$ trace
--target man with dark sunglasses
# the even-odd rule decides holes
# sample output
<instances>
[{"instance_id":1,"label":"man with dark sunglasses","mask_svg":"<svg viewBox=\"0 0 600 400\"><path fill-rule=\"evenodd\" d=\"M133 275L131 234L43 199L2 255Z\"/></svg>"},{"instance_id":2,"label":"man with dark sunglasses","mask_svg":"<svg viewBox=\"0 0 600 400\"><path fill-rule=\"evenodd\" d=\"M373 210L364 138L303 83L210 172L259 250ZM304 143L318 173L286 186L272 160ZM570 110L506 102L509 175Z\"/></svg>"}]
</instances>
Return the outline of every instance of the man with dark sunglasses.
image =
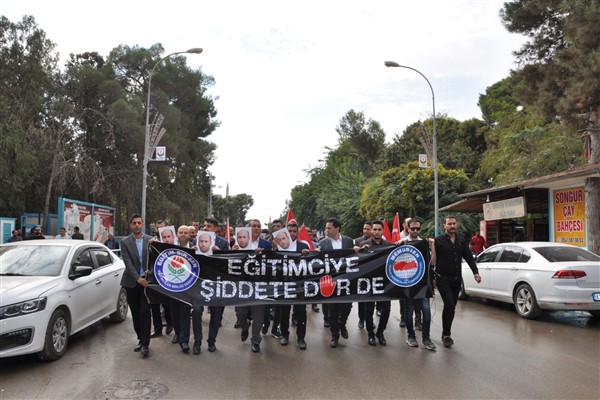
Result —
<instances>
[{"instance_id":1,"label":"man with dark sunglasses","mask_svg":"<svg viewBox=\"0 0 600 400\"><path fill-rule=\"evenodd\" d=\"M444 222L444 232L435 238L435 250L437 257L436 264L436 275L437 287L444 304L444 308L442 314L442 338L443 344L446 348L450 348L454 343L451 334L451 328L455 313L455 308L457 303L462 281L462 259L464 259L472 270L474 278L477 283L481 283L481 278L478 272L478 269L468 245L468 242L462 235L458 234L458 225L456 217L452 216L446 216Z\"/></svg>"},{"instance_id":2,"label":"man with dark sunglasses","mask_svg":"<svg viewBox=\"0 0 600 400\"><path fill-rule=\"evenodd\" d=\"M420 329L413 324L412 316L415 311L415 321L420 322L422 333L422 343L427 350L435 351L436 347L430 338L431 315L430 306L430 297L434 296L431 291L426 298L418 299L406 300L404 320L406 321L407 337L406 343L411 347L418 347L418 343L416 339L415 328ZM408 223L409 236L402 240L401 243L408 244L412 242L420 241L423 239L419 236L421 227L421 221L416 218L411 218ZM432 265L435 260L435 251L433 239L429 239L429 243L431 252ZM419 310L421 315L417 315L417 310Z\"/></svg>"}]
</instances>

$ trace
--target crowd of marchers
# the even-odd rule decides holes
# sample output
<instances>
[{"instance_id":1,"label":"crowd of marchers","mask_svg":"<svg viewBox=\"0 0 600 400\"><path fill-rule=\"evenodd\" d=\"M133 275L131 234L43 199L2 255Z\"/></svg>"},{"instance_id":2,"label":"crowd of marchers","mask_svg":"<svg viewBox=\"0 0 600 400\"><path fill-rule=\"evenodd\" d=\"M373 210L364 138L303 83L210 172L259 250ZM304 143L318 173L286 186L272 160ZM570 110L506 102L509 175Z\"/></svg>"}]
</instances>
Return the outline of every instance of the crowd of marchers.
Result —
<instances>
[{"instance_id":1,"label":"crowd of marchers","mask_svg":"<svg viewBox=\"0 0 600 400\"><path fill-rule=\"evenodd\" d=\"M431 318L430 301L436 289L443 301L441 344L448 349L454 345L451 329L462 280L462 260L466 260L478 284L481 280L468 240L458 233L458 223L455 217L449 216L444 219L443 233L433 239L419 237L422 222L417 218L405 218L399 240L395 244L384 237L384 222L378 220L364 223L362 236L354 239L341 234L342 224L337 218L326 219L323 238L319 238L316 230L312 230L311 243L298 240L299 226L294 218L284 224L279 219L272 222L269 230L263 232L261 222L255 219L249 221L248 238L241 235L236 241L236 230L232 227L227 236L227 227L220 224L215 218L195 219L191 225L179 225L176 230L164 220L155 221L153 236L143 233L144 222L139 214L133 214L129 222L131 233L121 241L121 254L126 267L121 284L125 288L137 339L134 351L148 357L151 338L162 336L173 334L171 342L178 345L183 353L200 354L203 339L202 324L203 307L193 307L185 303L149 304L144 288L148 286L148 245L154 240L198 250L202 232L212 232L211 253L228 250L252 249L256 252L279 250L304 253L342 249L352 249L356 252L365 251L376 251L381 248L425 240L429 243L430 258L429 289L425 298L400 300L400 327L406 329L407 346L419 347L416 330L421 331L421 343L427 349L433 351L437 349L430 335ZM307 305L290 305L268 306L235 306L236 322L234 327L241 330L240 338L243 343L250 338L252 352L259 353L263 335L270 333L283 346L288 346L290 339L290 325L295 326L297 346L304 351L307 347L306 339ZM391 301L358 302L359 329L367 329L369 346L386 345L385 332L390 317ZM349 339L347 324L353 303L327 303L321 305L311 304L312 312L322 312L324 327L331 331L330 348L337 348L341 338ZM210 316L207 346L209 352L214 352L224 310L223 306L208 306ZM276 233L284 229L289 233L288 239ZM379 317L376 327L374 315Z\"/></svg>"}]
</instances>

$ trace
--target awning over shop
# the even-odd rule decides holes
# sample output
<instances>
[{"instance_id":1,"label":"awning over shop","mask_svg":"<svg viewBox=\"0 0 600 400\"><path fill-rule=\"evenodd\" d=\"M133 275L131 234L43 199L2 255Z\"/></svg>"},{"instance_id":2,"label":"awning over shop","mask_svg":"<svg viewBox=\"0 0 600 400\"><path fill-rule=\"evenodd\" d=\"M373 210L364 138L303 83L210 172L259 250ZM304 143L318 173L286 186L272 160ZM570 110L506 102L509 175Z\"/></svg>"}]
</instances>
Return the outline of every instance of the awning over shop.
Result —
<instances>
[{"instance_id":1,"label":"awning over shop","mask_svg":"<svg viewBox=\"0 0 600 400\"><path fill-rule=\"evenodd\" d=\"M583 185L585 178L592 177L600 177L600 164L590 164L559 173L554 174L496 187L468 193L460 195L462 200L439 209L444 212L483 213L483 203L510 199L516 197L525 196L525 204L527 213L548 213L548 190L578 185Z\"/></svg>"}]
</instances>

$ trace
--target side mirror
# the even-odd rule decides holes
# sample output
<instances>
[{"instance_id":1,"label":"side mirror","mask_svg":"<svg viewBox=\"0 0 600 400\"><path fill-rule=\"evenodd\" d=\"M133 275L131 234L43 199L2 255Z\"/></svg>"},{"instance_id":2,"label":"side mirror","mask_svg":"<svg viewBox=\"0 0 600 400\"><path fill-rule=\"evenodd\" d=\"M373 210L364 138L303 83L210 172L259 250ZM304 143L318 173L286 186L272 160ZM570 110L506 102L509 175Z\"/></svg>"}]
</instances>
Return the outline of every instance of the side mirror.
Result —
<instances>
[{"instance_id":1,"label":"side mirror","mask_svg":"<svg viewBox=\"0 0 600 400\"><path fill-rule=\"evenodd\" d=\"M68 278L73 280L80 277L87 276L91 275L93 268L90 266L76 266L70 273Z\"/></svg>"}]
</instances>

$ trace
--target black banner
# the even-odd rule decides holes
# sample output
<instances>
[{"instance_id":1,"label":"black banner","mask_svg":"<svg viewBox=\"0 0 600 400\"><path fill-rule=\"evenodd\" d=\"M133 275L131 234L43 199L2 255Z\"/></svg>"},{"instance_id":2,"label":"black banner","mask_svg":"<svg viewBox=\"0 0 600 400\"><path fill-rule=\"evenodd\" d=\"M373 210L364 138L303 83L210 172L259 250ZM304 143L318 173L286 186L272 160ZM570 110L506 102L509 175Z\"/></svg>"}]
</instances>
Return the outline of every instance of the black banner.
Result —
<instances>
[{"instance_id":1,"label":"black banner","mask_svg":"<svg viewBox=\"0 0 600 400\"><path fill-rule=\"evenodd\" d=\"M407 245L384 247L371 251L338 250L325 252L312 252L306 255L300 253L273 251L257 254L253 251L243 252L224 251L208 256L197 254L191 249L156 242L150 243L148 287L146 293L152 303L184 302L194 306L232 306L270 304L302 304L344 302L357 302L430 297L432 293L429 263L430 262L428 242L424 240Z\"/></svg>"}]
</instances>

